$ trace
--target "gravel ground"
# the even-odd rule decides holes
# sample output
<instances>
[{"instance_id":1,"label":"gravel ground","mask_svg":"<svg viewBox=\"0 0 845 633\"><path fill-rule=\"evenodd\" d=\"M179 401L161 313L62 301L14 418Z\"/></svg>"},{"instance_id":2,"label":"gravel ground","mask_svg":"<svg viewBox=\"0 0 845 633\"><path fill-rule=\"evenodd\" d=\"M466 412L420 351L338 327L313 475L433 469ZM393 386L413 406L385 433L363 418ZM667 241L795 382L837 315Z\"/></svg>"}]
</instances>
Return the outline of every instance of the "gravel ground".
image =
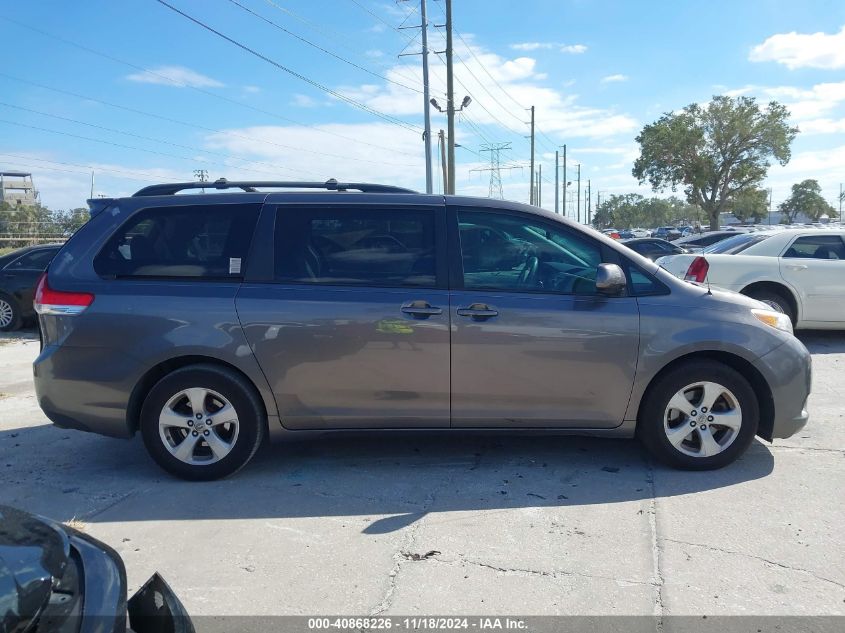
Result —
<instances>
[{"instance_id":1,"label":"gravel ground","mask_svg":"<svg viewBox=\"0 0 845 633\"><path fill-rule=\"evenodd\" d=\"M637 442L580 438L421 436L315 439L264 447L246 469L227 481L191 484L165 476L147 457L140 440L122 441L52 427L36 405L29 366L38 353L38 340L31 332L0 338L0 501L62 520L74 519L89 533L113 546L125 560L132 592L155 571L162 572L192 615L337 614L441 614L812 615L845 615L845 440L841 394L845 385L845 333L809 333L800 335L814 354L814 392L810 400L811 422L798 436L770 445L757 441L740 461L724 470L701 473L676 472L650 463Z\"/></svg>"}]
</instances>

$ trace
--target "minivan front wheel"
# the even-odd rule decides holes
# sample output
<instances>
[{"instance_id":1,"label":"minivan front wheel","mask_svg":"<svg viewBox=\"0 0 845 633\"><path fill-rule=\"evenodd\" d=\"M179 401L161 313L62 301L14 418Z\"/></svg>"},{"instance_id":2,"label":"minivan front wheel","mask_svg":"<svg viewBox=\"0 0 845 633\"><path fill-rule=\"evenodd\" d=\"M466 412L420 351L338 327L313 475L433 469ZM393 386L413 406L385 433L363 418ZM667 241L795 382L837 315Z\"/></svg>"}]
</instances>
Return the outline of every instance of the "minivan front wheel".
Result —
<instances>
[{"instance_id":1,"label":"minivan front wheel","mask_svg":"<svg viewBox=\"0 0 845 633\"><path fill-rule=\"evenodd\" d=\"M193 365L176 370L159 380L146 397L141 414L141 433L148 452L163 469L178 477L191 480L212 480L231 475L242 467L252 458L263 438L265 424L262 404L249 383L242 376L226 368L213 365Z\"/></svg>"},{"instance_id":2,"label":"minivan front wheel","mask_svg":"<svg viewBox=\"0 0 845 633\"><path fill-rule=\"evenodd\" d=\"M732 368L714 361L702 360L677 366L662 376L651 386L641 409L638 425L638 434L649 451L657 458L673 467L692 470L703 470L719 468L732 462L746 450L756 434L759 421L759 407L755 393L745 378Z\"/></svg>"}]
</instances>

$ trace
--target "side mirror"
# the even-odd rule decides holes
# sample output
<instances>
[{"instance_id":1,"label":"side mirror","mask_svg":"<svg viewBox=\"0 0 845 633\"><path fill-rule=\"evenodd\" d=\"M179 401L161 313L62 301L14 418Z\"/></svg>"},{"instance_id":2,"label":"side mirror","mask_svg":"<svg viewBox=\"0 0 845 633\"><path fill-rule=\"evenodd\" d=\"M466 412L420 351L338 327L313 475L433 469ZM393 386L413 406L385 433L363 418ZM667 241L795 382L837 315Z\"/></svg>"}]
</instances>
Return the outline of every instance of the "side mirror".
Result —
<instances>
[{"instance_id":1,"label":"side mirror","mask_svg":"<svg viewBox=\"0 0 845 633\"><path fill-rule=\"evenodd\" d=\"M603 263L598 265L596 275L596 288L598 293L608 296L617 296L623 293L627 285L627 281L624 273L621 267L616 264Z\"/></svg>"}]
</instances>

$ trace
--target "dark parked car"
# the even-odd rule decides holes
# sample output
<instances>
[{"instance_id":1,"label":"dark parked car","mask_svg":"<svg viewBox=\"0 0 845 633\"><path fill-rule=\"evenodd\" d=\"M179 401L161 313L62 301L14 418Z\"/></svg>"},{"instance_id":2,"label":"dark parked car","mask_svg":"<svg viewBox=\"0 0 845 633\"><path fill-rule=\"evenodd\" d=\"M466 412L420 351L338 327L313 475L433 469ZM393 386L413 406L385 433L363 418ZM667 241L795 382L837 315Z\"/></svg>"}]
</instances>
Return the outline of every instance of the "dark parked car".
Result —
<instances>
[{"instance_id":1,"label":"dark parked car","mask_svg":"<svg viewBox=\"0 0 845 633\"><path fill-rule=\"evenodd\" d=\"M665 240L656 238L634 238L621 240L622 243L629 248L653 261L663 256L687 253L688 251Z\"/></svg>"},{"instance_id":2,"label":"dark parked car","mask_svg":"<svg viewBox=\"0 0 845 633\"><path fill-rule=\"evenodd\" d=\"M11 331L20 328L25 319L33 317L35 313L33 307L33 298L36 284L39 277L62 245L50 245L30 246L16 250L0 257L0 331Z\"/></svg>"},{"instance_id":3,"label":"dark parked car","mask_svg":"<svg viewBox=\"0 0 845 633\"><path fill-rule=\"evenodd\" d=\"M124 565L118 554L104 543L65 525L6 506L0 507L0 632L75 633L81 631L95 631L103 633L122 633L127 631L127 616L132 630L136 633L171 631L193 633L193 625L179 600L161 577L156 573L127 601L127 581Z\"/></svg>"},{"instance_id":4,"label":"dark parked car","mask_svg":"<svg viewBox=\"0 0 845 633\"><path fill-rule=\"evenodd\" d=\"M700 234L695 234L674 240L673 244L679 247L687 249L687 252L697 252L706 247L717 243L730 237L737 236L738 230L722 230L720 231L712 231Z\"/></svg>"},{"instance_id":5,"label":"dark parked car","mask_svg":"<svg viewBox=\"0 0 845 633\"><path fill-rule=\"evenodd\" d=\"M39 283L36 299L44 346L33 366L38 403L55 425L126 438L140 431L149 453L166 471L190 479L212 479L234 473L251 459L264 437L290 437L308 431L440 429L454 431L508 429L640 438L655 455L676 467L702 469L724 466L742 454L757 434L766 439L791 436L806 424L811 356L792 334L789 318L748 297L685 283L625 246L558 215L528 205L485 198L427 195L378 184L229 182L153 185L128 198L92 201L92 218L62 248ZM177 193L202 188L240 192Z\"/></svg>"},{"instance_id":6,"label":"dark parked car","mask_svg":"<svg viewBox=\"0 0 845 633\"><path fill-rule=\"evenodd\" d=\"M680 238L682 234L681 230L670 226L664 226L656 229L652 232L651 237L658 238L670 241Z\"/></svg>"}]
</instances>

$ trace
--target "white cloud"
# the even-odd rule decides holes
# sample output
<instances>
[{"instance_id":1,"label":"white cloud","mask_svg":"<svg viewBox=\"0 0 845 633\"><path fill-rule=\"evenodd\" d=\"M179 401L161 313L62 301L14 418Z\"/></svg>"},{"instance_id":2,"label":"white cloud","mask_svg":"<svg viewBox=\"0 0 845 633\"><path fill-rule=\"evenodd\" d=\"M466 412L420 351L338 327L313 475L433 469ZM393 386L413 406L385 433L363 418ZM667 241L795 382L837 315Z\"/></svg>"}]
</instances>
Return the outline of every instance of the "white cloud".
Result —
<instances>
[{"instance_id":1,"label":"white cloud","mask_svg":"<svg viewBox=\"0 0 845 633\"><path fill-rule=\"evenodd\" d=\"M603 77L601 80L602 83L623 82L628 81L629 77L623 74L613 74Z\"/></svg>"},{"instance_id":2,"label":"white cloud","mask_svg":"<svg viewBox=\"0 0 845 633\"><path fill-rule=\"evenodd\" d=\"M244 93L252 94L256 94L260 92L261 92L261 88L257 86L251 85L247 85L243 86L243 88Z\"/></svg>"},{"instance_id":3,"label":"white cloud","mask_svg":"<svg viewBox=\"0 0 845 633\"><path fill-rule=\"evenodd\" d=\"M845 67L845 25L838 33L830 34L819 32L808 34L793 32L777 34L769 37L762 43L753 47L749 55L749 60L753 62L773 61L784 65L791 70L801 68L839 69Z\"/></svg>"},{"instance_id":4,"label":"white cloud","mask_svg":"<svg viewBox=\"0 0 845 633\"><path fill-rule=\"evenodd\" d=\"M585 53L588 50L586 45L580 44L570 44L550 42L525 42L521 43L510 44L510 48L514 50L528 52L540 50L552 50L557 49L560 53L579 54Z\"/></svg>"},{"instance_id":5,"label":"white cloud","mask_svg":"<svg viewBox=\"0 0 845 633\"><path fill-rule=\"evenodd\" d=\"M183 66L160 66L145 71L128 75L127 79L135 82L168 85L180 87L191 87L206 88L223 87L224 83Z\"/></svg>"},{"instance_id":6,"label":"white cloud","mask_svg":"<svg viewBox=\"0 0 845 633\"><path fill-rule=\"evenodd\" d=\"M297 93L293 95L293 98L290 103L294 106L301 107L312 107L317 104L316 100L306 95Z\"/></svg>"},{"instance_id":7,"label":"white cloud","mask_svg":"<svg viewBox=\"0 0 845 633\"><path fill-rule=\"evenodd\" d=\"M815 84L809 88L793 86L771 86L747 85L737 89L729 90L724 93L729 96L737 96L744 95L755 96L768 100L776 100L784 104L789 110L794 121L805 131L804 125L827 115L845 104L845 81Z\"/></svg>"}]
</instances>

